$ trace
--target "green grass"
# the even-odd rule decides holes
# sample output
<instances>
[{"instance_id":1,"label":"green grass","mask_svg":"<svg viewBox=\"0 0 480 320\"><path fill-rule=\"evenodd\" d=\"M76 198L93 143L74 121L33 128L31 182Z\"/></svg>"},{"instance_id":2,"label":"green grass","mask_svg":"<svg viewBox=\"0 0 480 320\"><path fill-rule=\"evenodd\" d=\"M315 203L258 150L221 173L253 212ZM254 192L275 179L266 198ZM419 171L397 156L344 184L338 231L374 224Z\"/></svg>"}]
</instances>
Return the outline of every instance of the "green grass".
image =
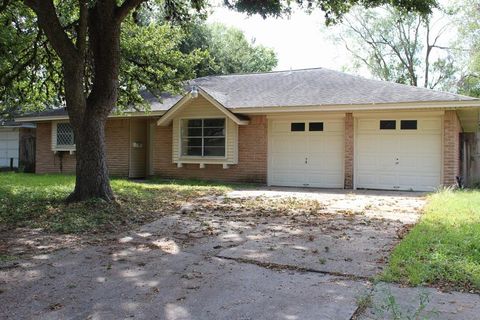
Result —
<instances>
[{"instance_id":1,"label":"green grass","mask_svg":"<svg viewBox=\"0 0 480 320\"><path fill-rule=\"evenodd\" d=\"M428 202L421 220L393 251L388 267L382 276L382 280L399 282L411 285L433 285L453 289L480 291L480 191L476 190L464 191L450 191L446 190L434 194L429 197Z\"/></svg>"},{"instance_id":2,"label":"green grass","mask_svg":"<svg viewBox=\"0 0 480 320\"><path fill-rule=\"evenodd\" d=\"M112 179L111 184L116 196L116 200L113 204L98 200L94 200L71 204L67 204L63 201L73 189L75 177L67 175L40 175L13 173L0 173L0 229L12 229L18 227L42 228L48 231L64 233L96 233L123 230L133 225L149 222L163 214L175 212L182 203L201 196L210 195L219 195L231 190L233 186L197 181L168 181L156 179L148 180L144 184L124 179Z\"/></svg>"}]
</instances>

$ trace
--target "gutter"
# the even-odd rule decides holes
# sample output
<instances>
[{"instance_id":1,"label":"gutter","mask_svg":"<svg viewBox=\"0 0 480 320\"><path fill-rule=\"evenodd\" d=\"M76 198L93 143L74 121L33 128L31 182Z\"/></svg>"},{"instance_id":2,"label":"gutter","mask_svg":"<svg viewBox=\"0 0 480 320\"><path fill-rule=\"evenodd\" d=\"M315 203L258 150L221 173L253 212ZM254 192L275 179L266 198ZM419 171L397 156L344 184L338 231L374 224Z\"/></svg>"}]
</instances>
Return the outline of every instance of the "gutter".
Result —
<instances>
[{"instance_id":1,"label":"gutter","mask_svg":"<svg viewBox=\"0 0 480 320\"><path fill-rule=\"evenodd\" d=\"M15 118L16 123L17 122L33 122L46 121L65 120L69 120L69 116L67 115L61 115L59 116L33 116L29 117L27 116L19 118ZM163 115L166 111L153 111L155 112L144 113L142 112L128 113L116 115L109 115L108 118L119 118L142 117L148 117L159 116Z\"/></svg>"}]
</instances>

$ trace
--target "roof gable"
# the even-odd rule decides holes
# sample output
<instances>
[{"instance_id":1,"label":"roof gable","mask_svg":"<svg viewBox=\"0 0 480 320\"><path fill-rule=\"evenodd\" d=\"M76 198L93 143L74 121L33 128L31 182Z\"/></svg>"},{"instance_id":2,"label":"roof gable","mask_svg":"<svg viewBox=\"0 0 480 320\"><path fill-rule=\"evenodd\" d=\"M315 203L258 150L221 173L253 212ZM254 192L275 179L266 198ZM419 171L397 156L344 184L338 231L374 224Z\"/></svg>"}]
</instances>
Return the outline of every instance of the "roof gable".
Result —
<instances>
[{"instance_id":1,"label":"roof gable","mask_svg":"<svg viewBox=\"0 0 480 320\"><path fill-rule=\"evenodd\" d=\"M183 109L189 107L188 103L197 98L190 92L186 94L175 104L157 121L157 125L162 126L166 126L170 124L174 117L180 113ZM249 121L241 118L239 115L234 114L226 108L219 102L199 86L198 91L198 95L200 95L208 101L212 106L216 108L222 113L229 118L238 125L245 125L249 123Z\"/></svg>"}]
</instances>

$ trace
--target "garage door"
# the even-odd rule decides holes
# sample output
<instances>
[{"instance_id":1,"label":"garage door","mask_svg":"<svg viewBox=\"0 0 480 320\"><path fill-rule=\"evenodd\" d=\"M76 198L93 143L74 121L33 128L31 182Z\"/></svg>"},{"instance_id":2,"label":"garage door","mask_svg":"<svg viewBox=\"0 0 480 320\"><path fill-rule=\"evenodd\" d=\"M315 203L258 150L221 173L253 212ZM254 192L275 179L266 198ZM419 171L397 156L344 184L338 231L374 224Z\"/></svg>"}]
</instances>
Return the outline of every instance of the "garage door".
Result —
<instances>
[{"instance_id":1,"label":"garage door","mask_svg":"<svg viewBox=\"0 0 480 320\"><path fill-rule=\"evenodd\" d=\"M10 162L13 158L13 165L15 168L18 167L19 145L19 133L17 129L4 128L0 128L0 168L5 167L10 167Z\"/></svg>"},{"instance_id":2,"label":"garage door","mask_svg":"<svg viewBox=\"0 0 480 320\"><path fill-rule=\"evenodd\" d=\"M441 183L442 143L442 122L440 117L436 118L409 118L357 119L356 156L356 187L378 189L428 191L435 189Z\"/></svg>"},{"instance_id":3,"label":"garage door","mask_svg":"<svg viewBox=\"0 0 480 320\"><path fill-rule=\"evenodd\" d=\"M343 188L344 123L343 118L338 120L312 121L313 120L293 121L275 120L270 123L269 144L269 184L280 186L322 187L337 188Z\"/></svg>"}]
</instances>

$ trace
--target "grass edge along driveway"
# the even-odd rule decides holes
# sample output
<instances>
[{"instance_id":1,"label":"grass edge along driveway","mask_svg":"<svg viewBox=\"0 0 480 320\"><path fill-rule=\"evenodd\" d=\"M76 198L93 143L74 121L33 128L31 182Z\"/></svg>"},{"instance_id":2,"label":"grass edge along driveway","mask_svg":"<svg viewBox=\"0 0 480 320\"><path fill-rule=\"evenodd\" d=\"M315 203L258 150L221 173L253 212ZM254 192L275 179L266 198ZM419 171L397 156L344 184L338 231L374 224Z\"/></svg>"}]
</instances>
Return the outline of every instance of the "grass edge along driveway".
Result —
<instances>
[{"instance_id":1,"label":"grass edge along driveway","mask_svg":"<svg viewBox=\"0 0 480 320\"><path fill-rule=\"evenodd\" d=\"M390 258L388 267L380 278L385 281L398 282L409 285L432 285L440 288L474 292L480 292L480 190L443 190L429 196L424 212L419 222L399 244L394 250Z\"/></svg>"}]
</instances>

